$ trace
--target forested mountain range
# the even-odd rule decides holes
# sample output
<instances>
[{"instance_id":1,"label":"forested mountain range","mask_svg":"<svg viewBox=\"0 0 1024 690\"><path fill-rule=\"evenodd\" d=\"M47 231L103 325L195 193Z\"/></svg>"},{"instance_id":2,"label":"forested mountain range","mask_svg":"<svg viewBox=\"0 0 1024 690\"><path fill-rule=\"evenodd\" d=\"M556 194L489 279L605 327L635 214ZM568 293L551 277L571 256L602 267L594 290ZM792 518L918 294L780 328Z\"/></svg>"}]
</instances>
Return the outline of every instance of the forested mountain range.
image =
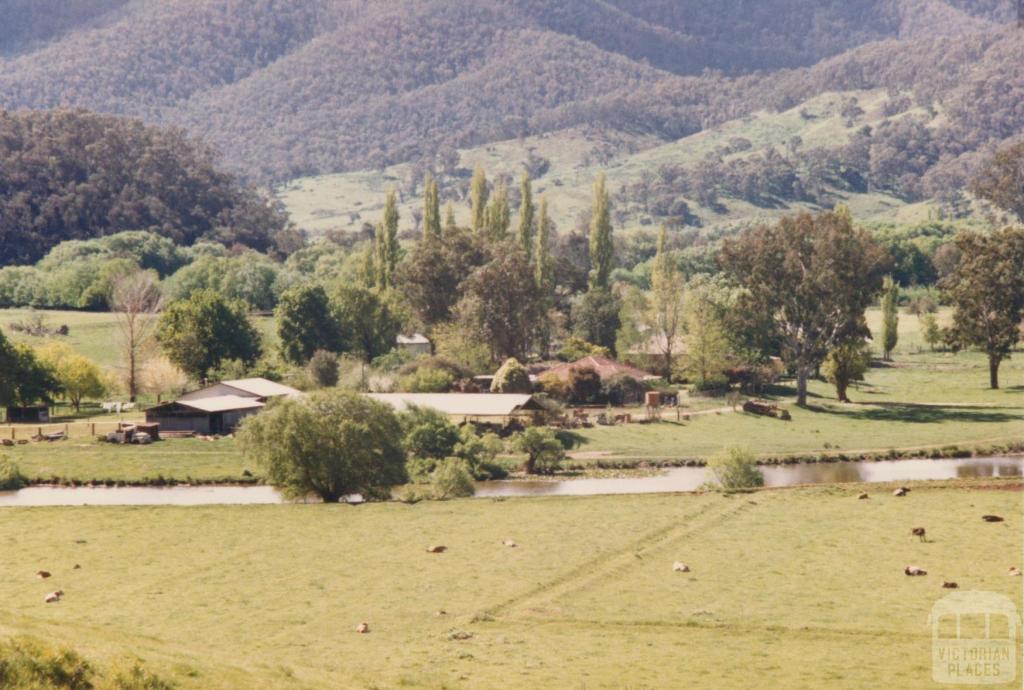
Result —
<instances>
[{"instance_id":1,"label":"forested mountain range","mask_svg":"<svg viewBox=\"0 0 1024 690\"><path fill-rule=\"evenodd\" d=\"M944 114L928 123L936 142L904 172L918 177L941 161L966 166L970 155L1021 130L1022 34L1014 25L1010 0L660 0L237 0L6 0L5 23L0 32L0 108L39 109L72 106L184 127L217 147L228 166L250 181L280 182L300 176L365 169L430 158L449 147L468 147L584 125L668 142L764 108L787 109L821 92L884 88Z\"/></svg>"}]
</instances>

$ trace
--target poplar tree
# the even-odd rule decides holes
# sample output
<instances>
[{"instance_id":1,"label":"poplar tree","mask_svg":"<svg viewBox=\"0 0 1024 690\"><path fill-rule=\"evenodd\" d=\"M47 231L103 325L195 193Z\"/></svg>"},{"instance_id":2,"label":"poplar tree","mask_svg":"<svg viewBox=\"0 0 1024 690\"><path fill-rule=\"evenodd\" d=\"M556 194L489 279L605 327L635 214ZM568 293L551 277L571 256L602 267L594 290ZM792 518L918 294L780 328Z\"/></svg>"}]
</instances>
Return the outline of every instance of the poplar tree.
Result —
<instances>
[{"instance_id":1,"label":"poplar tree","mask_svg":"<svg viewBox=\"0 0 1024 690\"><path fill-rule=\"evenodd\" d=\"M392 286L395 270L397 266L399 249L398 234L399 214L395 190L390 190L387 195L383 222L378 226L375 240L376 252L376 284L378 288L385 289Z\"/></svg>"},{"instance_id":2,"label":"poplar tree","mask_svg":"<svg viewBox=\"0 0 1024 690\"><path fill-rule=\"evenodd\" d=\"M656 345L664 359L664 372L667 378L671 377L675 355L675 346L683 326L684 315L683 308L684 293L683 278L667 251L667 229L662 225L657 244L657 252L652 273L651 306L649 317L649 330L656 338Z\"/></svg>"},{"instance_id":3,"label":"poplar tree","mask_svg":"<svg viewBox=\"0 0 1024 690\"><path fill-rule=\"evenodd\" d=\"M485 225L488 200L489 196L485 171L482 166L477 166L473 175L470 192L472 209L471 228L474 233L478 233L482 231Z\"/></svg>"},{"instance_id":4,"label":"poplar tree","mask_svg":"<svg viewBox=\"0 0 1024 690\"><path fill-rule=\"evenodd\" d=\"M442 237L442 231L440 211L438 186L436 180L429 172L426 176L424 198L424 241L440 241Z\"/></svg>"},{"instance_id":5,"label":"poplar tree","mask_svg":"<svg viewBox=\"0 0 1024 690\"><path fill-rule=\"evenodd\" d=\"M532 195L532 185L528 173L523 173L521 187L521 200L519 226L517 236L518 243L529 258L532 254L533 249L534 219L534 209Z\"/></svg>"},{"instance_id":6,"label":"poplar tree","mask_svg":"<svg viewBox=\"0 0 1024 690\"><path fill-rule=\"evenodd\" d=\"M444 232L449 235L456 230L456 223L455 212L453 204L449 202L446 208L446 214Z\"/></svg>"},{"instance_id":7,"label":"poplar tree","mask_svg":"<svg viewBox=\"0 0 1024 690\"><path fill-rule=\"evenodd\" d=\"M888 275L884 280L881 304L883 320L882 325L882 335L883 361L891 361L891 355L898 342L898 301L900 290L898 284Z\"/></svg>"},{"instance_id":8,"label":"poplar tree","mask_svg":"<svg viewBox=\"0 0 1024 690\"><path fill-rule=\"evenodd\" d=\"M594 202L591 222L589 244L591 263L591 270L589 278L589 285L591 290L608 290L611 275L614 252L612 240L612 228L610 212L610 201L606 186L606 178L603 172L599 176L594 189Z\"/></svg>"},{"instance_id":9,"label":"poplar tree","mask_svg":"<svg viewBox=\"0 0 1024 690\"><path fill-rule=\"evenodd\" d=\"M507 237L511 221L511 217L508 199L508 191L505 183L500 183L497 187L485 214L485 226L490 237L495 240L502 241Z\"/></svg>"},{"instance_id":10,"label":"poplar tree","mask_svg":"<svg viewBox=\"0 0 1024 690\"><path fill-rule=\"evenodd\" d=\"M539 288L544 289L548 286L551 276L551 271L549 251L550 233L550 223L548 217L548 207L547 198L541 200L537 225L537 229L533 259L535 279Z\"/></svg>"}]
</instances>

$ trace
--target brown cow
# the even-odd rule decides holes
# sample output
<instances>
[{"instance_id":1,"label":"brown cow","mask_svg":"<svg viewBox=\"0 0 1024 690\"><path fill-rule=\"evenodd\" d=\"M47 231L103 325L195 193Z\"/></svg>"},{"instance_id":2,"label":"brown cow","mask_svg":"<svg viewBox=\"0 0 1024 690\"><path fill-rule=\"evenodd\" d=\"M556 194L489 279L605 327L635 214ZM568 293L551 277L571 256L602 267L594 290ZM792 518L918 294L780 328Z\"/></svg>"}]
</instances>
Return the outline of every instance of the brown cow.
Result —
<instances>
[{"instance_id":1,"label":"brown cow","mask_svg":"<svg viewBox=\"0 0 1024 690\"><path fill-rule=\"evenodd\" d=\"M921 527L916 527L911 529L912 536L916 536L923 542L927 541L926 538L926 532L925 528Z\"/></svg>"}]
</instances>

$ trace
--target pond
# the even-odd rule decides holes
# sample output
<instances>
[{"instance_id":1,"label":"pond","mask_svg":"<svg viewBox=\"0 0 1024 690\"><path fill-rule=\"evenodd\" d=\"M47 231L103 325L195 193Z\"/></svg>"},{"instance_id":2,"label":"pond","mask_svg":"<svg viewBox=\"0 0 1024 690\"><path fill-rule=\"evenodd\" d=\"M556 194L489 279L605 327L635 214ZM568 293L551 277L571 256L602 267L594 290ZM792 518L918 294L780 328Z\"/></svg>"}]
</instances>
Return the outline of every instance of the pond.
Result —
<instances>
[{"instance_id":1,"label":"pond","mask_svg":"<svg viewBox=\"0 0 1024 690\"><path fill-rule=\"evenodd\" d=\"M762 467L767 487L839 483L859 483L967 478L1024 477L1024 459L1019 458L906 460L887 462L853 462ZM275 489L264 486L183 486L163 488L147 487L78 487L72 488L41 486L14 492L0 492L0 507L114 505L144 506L163 505L189 506L206 505L277 504L286 502ZM552 496L571 496L684 492L697 490L708 479L708 470L698 467L682 467L668 470L655 476L600 479L573 479L546 481L515 480L484 482L478 484L477 497Z\"/></svg>"}]
</instances>

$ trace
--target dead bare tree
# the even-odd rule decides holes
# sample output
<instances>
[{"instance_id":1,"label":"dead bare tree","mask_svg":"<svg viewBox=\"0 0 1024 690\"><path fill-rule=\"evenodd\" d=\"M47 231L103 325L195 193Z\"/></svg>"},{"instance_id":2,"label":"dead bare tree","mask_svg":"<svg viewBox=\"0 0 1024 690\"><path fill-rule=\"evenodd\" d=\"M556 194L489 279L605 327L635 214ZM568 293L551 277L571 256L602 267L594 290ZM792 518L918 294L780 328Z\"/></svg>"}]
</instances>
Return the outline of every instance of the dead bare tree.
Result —
<instances>
[{"instance_id":1,"label":"dead bare tree","mask_svg":"<svg viewBox=\"0 0 1024 690\"><path fill-rule=\"evenodd\" d=\"M125 369L125 375L130 401L135 402L138 394L139 384L139 369L147 349L153 341L158 321L157 316L163 305L163 299L159 287L158 278L152 271L138 271L118 278L113 285L110 302L113 311L117 316L120 346Z\"/></svg>"}]
</instances>

